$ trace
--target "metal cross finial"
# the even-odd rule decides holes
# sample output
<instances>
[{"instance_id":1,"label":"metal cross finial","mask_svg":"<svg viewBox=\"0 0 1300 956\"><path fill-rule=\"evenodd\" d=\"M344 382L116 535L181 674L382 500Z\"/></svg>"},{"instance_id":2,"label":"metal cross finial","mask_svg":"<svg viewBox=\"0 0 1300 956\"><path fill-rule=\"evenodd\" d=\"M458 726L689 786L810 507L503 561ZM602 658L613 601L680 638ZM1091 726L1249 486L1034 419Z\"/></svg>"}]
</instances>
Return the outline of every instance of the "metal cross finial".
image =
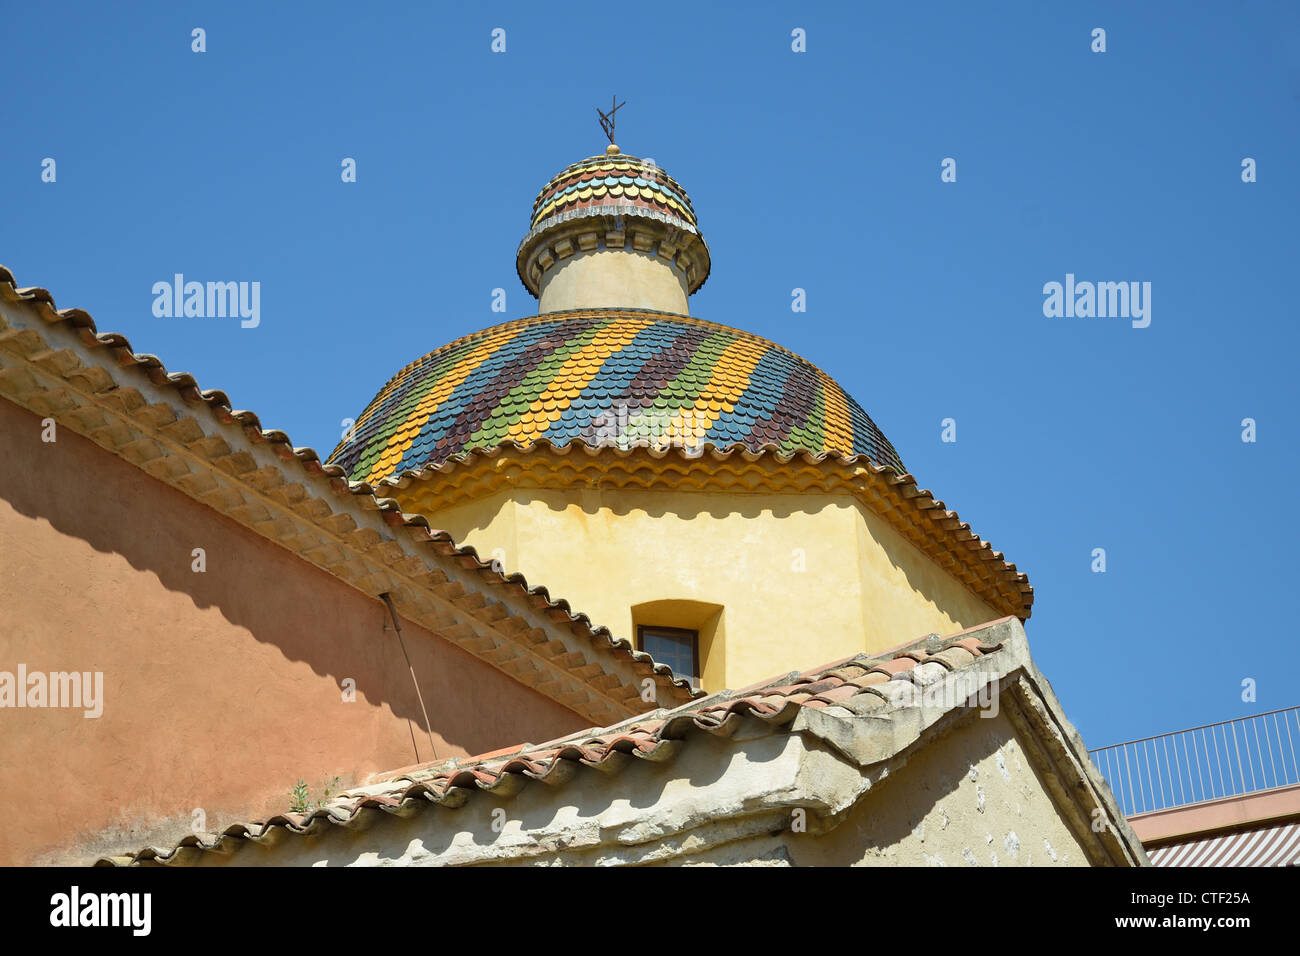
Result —
<instances>
[{"instance_id":1,"label":"metal cross finial","mask_svg":"<svg viewBox=\"0 0 1300 956\"><path fill-rule=\"evenodd\" d=\"M610 112L606 113L597 108L601 126L611 145L615 143L615 115L617 110L627 103L617 103L616 95L611 98L612 105Z\"/></svg>"}]
</instances>

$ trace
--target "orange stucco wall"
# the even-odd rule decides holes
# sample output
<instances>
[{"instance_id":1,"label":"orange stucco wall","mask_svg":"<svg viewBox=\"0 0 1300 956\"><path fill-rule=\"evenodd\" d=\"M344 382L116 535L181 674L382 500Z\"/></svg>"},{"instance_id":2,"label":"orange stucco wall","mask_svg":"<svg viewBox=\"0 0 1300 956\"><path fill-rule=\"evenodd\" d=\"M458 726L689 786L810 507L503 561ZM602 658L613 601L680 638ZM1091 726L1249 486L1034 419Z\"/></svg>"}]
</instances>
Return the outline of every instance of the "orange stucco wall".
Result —
<instances>
[{"instance_id":1,"label":"orange stucco wall","mask_svg":"<svg viewBox=\"0 0 1300 956\"><path fill-rule=\"evenodd\" d=\"M371 773L415 763L412 730L421 760L430 759L422 718L400 648L385 625L384 605L63 428L54 443L42 443L40 419L0 398L0 670L103 672L103 716L88 719L80 709L0 709L0 780L6 822L0 828L0 864L81 859L183 835L200 809L210 830L288 810L290 788L302 777L314 796L336 775L344 786ZM405 621L402 629L428 708L440 757L480 753L523 741L542 741L587 726L586 721L427 631ZM192 571L194 547L206 551L206 572ZM356 702L343 702L343 679L355 680Z\"/></svg>"}]
</instances>

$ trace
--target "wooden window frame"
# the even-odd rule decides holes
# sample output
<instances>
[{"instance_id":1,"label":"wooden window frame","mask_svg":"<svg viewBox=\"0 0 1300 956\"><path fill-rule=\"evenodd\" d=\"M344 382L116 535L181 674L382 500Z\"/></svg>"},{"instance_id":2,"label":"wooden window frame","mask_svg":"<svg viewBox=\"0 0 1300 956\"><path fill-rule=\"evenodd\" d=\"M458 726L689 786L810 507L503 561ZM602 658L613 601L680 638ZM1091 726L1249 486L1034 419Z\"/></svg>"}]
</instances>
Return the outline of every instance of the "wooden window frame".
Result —
<instances>
[{"instance_id":1,"label":"wooden window frame","mask_svg":"<svg viewBox=\"0 0 1300 956\"><path fill-rule=\"evenodd\" d=\"M644 632L647 630L666 634L687 636L691 637L692 659L692 674L678 676L690 678L697 681L701 679L699 653L699 631L687 628L643 624L637 626L637 649L645 652Z\"/></svg>"}]
</instances>

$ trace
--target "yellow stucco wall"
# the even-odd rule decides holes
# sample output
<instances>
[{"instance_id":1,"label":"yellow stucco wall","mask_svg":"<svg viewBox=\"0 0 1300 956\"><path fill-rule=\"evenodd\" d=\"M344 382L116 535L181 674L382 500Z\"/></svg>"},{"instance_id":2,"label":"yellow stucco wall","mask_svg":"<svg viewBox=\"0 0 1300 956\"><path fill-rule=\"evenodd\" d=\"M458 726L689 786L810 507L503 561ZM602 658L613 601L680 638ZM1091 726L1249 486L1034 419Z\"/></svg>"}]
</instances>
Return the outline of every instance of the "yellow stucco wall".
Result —
<instances>
[{"instance_id":1,"label":"yellow stucco wall","mask_svg":"<svg viewBox=\"0 0 1300 956\"><path fill-rule=\"evenodd\" d=\"M612 307L650 309L684 315L689 313L685 276L668 263L652 254L629 250L597 250L577 253L554 264L543 276L540 285L539 314L571 309Z\"/></svg>"},{"instance_id":2,"label":"yellow stucco wall","mask_svg":"<svg viewBox=\"0 0 1300 956\"><path fill-rule=\"evenodd\" d=\"M505 571L511 573L523 570L519 565L515 518L516 510L513 504L514 491L503 491L470 502L433 511L424 511L418 506L409 510L420 511L428 516L433 526L450 534L458 545L474 546L483 560L500 560ZM543 584L550 588L550 583L524 570L530 586ZM552 590L552 594L557 598L567 596Z\"/></svg>"},{"instance_id":3,"label":"yellow stucco wall","mask_svg":"<svg viewBox=\"0 0 1300 956\"><path fill-rule=\"evenodd\" d=\"M856 513L854 524L859 576L859 595L868 651L886 649L929 632L945 634L989 621L1002 616L903 537L878 514L855 499L849 499Z\"/></svg>"},{"instance_id":4,"label":"yellow stucco wall","mask_svg":"<svg viewBox=\"0 0 1300 956\"><path fill-rule=\"evenodd\" d=\"M735 493L583 489L563 490L517 487L482 499L428 514L432 523L487 558L498 557L508 572L521 571L532 585L545 584L553 598L563 598L620 637L635 640L635 625L697 626L701 633L704 689L738 688L788 670L803 669L861 652L877 652L932 632L951 633L1001 616L904 539L881 518L849 494ZM680 618L695 610L702 617L700 626ZM722 606L715 619L700 606Z\"/></svg>"}]
</instances>

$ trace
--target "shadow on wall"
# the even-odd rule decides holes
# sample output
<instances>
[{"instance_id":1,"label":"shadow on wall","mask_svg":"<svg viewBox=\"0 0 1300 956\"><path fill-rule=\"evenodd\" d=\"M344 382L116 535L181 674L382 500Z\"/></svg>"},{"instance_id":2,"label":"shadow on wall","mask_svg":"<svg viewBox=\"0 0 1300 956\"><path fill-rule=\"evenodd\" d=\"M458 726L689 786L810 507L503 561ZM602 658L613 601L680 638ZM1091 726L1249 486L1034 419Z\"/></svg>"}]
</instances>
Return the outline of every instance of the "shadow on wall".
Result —
<instances>
[{"instance_id":1,"label":"shadow on wall","mask_svg":"<svg viewBox=\"0 0 1300 956\"><path fill-rule=\"evenodd\" d=\"M767 514L781 520L797 513L812 515L824 510L826 500L816 504L805 494L778 496L772 493L750 496L735 493L711 494L703 492L644 489L604 491L598 487L582 487L559 493L541 489L517 488L519 504L544 503L550 510L560 513L576 503L588 517L606 511L618 516L626 516L634 512L641 512L652 518L671 516L684 520L691 520L703 514L719 519L736 516L752 519ZM849 507L845 496L831 496L831 505L842 508ZM773 499L781 501L780 505L772 506ZM633 504L628 500L634 496L637 503Z\"/></svg>"},{"instance_id":2,"label":"shadow on wall","mask_svg":"<svg viewBox=\"0 0 1300 956\"><path fill-rule=\"evenodd\" d=\"M345 677L355 681L357 702L383 707L410 723L425 761L424 722L408 671L382 601L361 592L64 428L53 443L42 443L39 417L0 399L0 427L6 460L0 471L0 499L37 526L0 517L1 563L20 592L10 610L30 648L57 640L62 648L84 642L81 660L130 659L154 677L201 677L215 715L228 708L259 708L282 718L298 712L304 721L325 719L334 711L320 703L323 688L253 649L247 635L275 648L285 661L305 663L337 688ZM403 631L439 743L439 755L482 752L519 741L521 724L534 739L546 739L585 725L580 717L416 625L404 621ZM45 622L53 606L66 616L78 614L86 594L93 594L100 635L110 626L114 647L90 640L74 626L55 632ZM257 664L245 679L259 691L241 704L212 684L249 666L254 657ZM118 555L141 575L131 575L86 553L75 541L84 542L101 555ZM412 762L407 726L399 735L399 766ZM367 732L392 736L391 717L377 716ZM302 728L284 722L263 732L291 734ZM204 548L205 572L193 570L195 547ZM45 522L65 539L38 530ZM511 694L511 708L499 707L503 694ZM216 610L225 623L214 621L208 610ZM328 723L314 733L329 735Z\"/></svg>"}]
</instances>

